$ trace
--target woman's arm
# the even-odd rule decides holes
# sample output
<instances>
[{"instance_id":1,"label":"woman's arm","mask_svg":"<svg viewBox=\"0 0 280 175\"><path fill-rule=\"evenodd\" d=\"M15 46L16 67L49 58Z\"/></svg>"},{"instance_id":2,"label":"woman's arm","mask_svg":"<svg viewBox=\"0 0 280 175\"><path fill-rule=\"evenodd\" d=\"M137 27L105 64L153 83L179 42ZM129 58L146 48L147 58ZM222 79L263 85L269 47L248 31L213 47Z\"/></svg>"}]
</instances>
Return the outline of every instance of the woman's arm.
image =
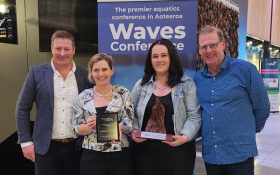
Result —
<instances>
[{"instance_id":1,"label":"woman's arm","mask_svg":"<svg viewBox=\"0 0 280 175\"><path fill-rule=\"evenodd\" d=\"M132 98L134 107L134 115L133 128L131 132L131 136L134 141L138 143L140 143L148 139L140 138L135 137L134 132L134 131L139 130L140 130L139 125L138 119L139 120L137 112L137 108L139 100L139 96L138 91L139 93L139 89L141 86L141 79L137 81L131 93Z\"/></svg>"},{"instance_id":2,"label":"woman's arm","mask_svg":"<svg viewBox=\"0 0 280 175\"><path fill-rule=\"evenodd\" d=\"M80 126L78 128L78 133L81 135L86 135L90 134L93 130L96 130L96 116L92 116L90 117L85 121L87 121L86 124L80 124Z\"/></svg>"},{"instance_id":3,"label":"woman's arm","mask_svg":"<svg viewBox=\"0 0 280 175\"><path fill-rule=\"evenodd\" d=\"M184 100L186 111L188 118L185 123L182 130L181 131L181 135L184 134L191 140L194 138L201 127L202 124L201 119L201 111L200 106L198 100L196 88L196 86L192 79L191 81L186 81L186 87L183 86L183 90L185 94L184 96Z\"/></svg>"},{"instance_id":4,"label":"woman's arm","mask_svg":"<svg viewBox=\"0 0 280 175\"><path fill-rule=\"evenodd\" d=\"M134 114L134 109L132 99L130 94L128 90L126 88L125 91L122 95L122 105L124 105L120 108L122 109L121 114L120 129L125 133L130 133L132 129Z\"/></svg>"},{"instance_id":5,"label":"woman's arm","mask_svg":"<svg viewBox=\"0 0 280 175\"><path fill-rule=\"evenodd\" d=\"M84 111L83 109L84 99L83 97L84 95L83 91L81 94L79 94L72 107L73 107L73 114L72 121L73 131L78 134L81 135L87 135L91 133L96 127L96 116L92 116L85 120Z\"/></svg>"},{"instance_id":6,"label":"woman's arm","mask_svg":"<svg viewBox=\"0 0 280 175\"><path fill-rule=\"evenodd\" d=\"M134 87L131 92L131 95L133 103L134 109L134 113L133 126L132 128L134 129L138 129L139 131L138 125L139 127L138 121L137 108L139 100L139 95L138 93L140 84L141 84L141 80L142 79L138 80L134 86Z\"/></svg>"}]
</instances>

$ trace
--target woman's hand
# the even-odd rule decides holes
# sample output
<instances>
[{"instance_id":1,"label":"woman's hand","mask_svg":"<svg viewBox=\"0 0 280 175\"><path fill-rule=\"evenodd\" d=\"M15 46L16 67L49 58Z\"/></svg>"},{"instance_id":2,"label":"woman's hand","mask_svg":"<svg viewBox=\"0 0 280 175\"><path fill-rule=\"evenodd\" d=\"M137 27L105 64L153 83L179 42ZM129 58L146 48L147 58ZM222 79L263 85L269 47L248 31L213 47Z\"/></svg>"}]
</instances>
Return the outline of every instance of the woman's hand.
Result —
<instances>
[{"instance_id":1,"label":"woman's hand","mask_svg":"<svg viewBox=\"0 0 280 175\"><path fill-rule=\"evenodd\" d=\"M148 139L140 138L135 137L134 133L136 132L134 131L138 131L134 129L133 131L132 129L132 135L131 133L132 137L132 138L135 142L140 143L146 140Z\"/></svg>"},{"instance_id":2,"label":"woman's hand","mask_svg":"<svg viewBox=\"0 0 280 175\"><path fill-rule=\"evenodd\" d=\"M111 144L117 144L121 141L122 137L122 133L124 129L124 126L121 124L119 124L119 141L112 141Z\"/></svg>"},{"instance_id":3,"label":"woman's hand","mask_svg":"<svg viewBox=\"0 0 280 175\"><path fill-rule=\"evenodd\" d=\"M86 124L89 128L90 129L92 130L90 131L96 130L96 116L92 116L90 117L86 120L87 124Z\"/></svg>"},{"instance_id":4,"label":"woman's hand","mask_svg":"<svg viewBox=\"0 0 280 175\"><path fill-rule=\"evenodd\" d=\"M94 130L96 130L96 116L92 116L90 117L85 121L88 122L84 124L80 124L78 128L78 131L80 135L84 135L84 136L89 134Z\"/></svg>"},{"instance_id":5,"label":"woman's hand","mask_svg":"<svg viewBox=\"0 0 280 175\"><path fill-rule=\"evenodd\" d=\"M187 142L189 139L187 135L182 134L181 136L179 135L172 136L173 139L176 139L172 142L168 141L161 141L168 144L169 144L169 145L174 147L179 146Z\"/></svg>"}]
</instances>

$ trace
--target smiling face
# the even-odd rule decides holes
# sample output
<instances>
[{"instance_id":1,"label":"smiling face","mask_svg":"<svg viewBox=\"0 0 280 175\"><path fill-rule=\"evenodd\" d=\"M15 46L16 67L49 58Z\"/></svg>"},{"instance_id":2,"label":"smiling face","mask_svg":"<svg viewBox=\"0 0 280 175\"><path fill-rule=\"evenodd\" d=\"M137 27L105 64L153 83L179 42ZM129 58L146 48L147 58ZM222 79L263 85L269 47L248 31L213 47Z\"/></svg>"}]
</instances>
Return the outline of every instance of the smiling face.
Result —
<instances>
[{"instance_id":1,"label":"smiling face","mask_svg":"<svg viewBox=\"0 0 280 175\"><path fill-rule=\"evenodd\" d=\"M206 45L217 43L218 43L217 47L212 49L208 46L207 46L206 50L199 49L199 53L201 56L201 57L210 68L215 68L221 66L223 62L225 56L224 53L225 45L225 41L223 40L220 42L218 35L216 31L213 32L204 34L203 34L199 36L199 45L200 47Z\"/></svg>"},{"instance_id":2,"label":"smiling face","mask_svg":"<svg viewBox=\"0 0 280 175\"><path fill-rule=\"evenodd\" d=\"M152 65L157 75L164 75L168 76L169 74L170 58L168 50L166 46L165 45L161 45L157 44L152 48L151 57L151 59Z\"/></svg>"},{"instance_id":3,"label":"smiling face","mask_svg":"<svg viewBox=\"0 0 280 175\"><path fill-rule=\"evenodd\" d=\"M52 52L53 56L53 61L55 66L63 68L68 68L66 67L72 66L73 57L75 53L75 47L73 47L72 42L70 39L56 38L55 38L52 46L51 47Z\"/></svg>"},{"instance_id":4,"label":"smiling face","mask_svg":"<svg viewBox=\"0 0 280 175\"><path fill-rule=\"evenodd\" d=\"M97 86L103 86L110 85L110 80L112 75L114 71L114 67L113 66L111 70L110 67L107 61L103 60L101 60L93 64L91 74Z\"/></svg>"}]
</instances>

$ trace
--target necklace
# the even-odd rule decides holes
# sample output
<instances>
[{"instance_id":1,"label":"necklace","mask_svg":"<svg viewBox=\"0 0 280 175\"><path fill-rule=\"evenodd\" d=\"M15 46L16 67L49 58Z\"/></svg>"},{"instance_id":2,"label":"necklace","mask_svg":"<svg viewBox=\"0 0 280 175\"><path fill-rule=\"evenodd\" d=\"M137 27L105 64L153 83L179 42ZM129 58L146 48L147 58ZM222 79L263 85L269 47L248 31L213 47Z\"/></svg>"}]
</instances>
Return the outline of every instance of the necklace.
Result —
<instances>
[{"instance_id":1,"label":"necklace","mask_svg":"<svg viewBox=\"0 0 280 175\"><path fill-rule=\"evenodd\" d=\"M101 97L105 97L109 96L112 92L112 85L111 87L111 92L110 90L109 94L105 95L102 95L100 94L95 91L95 86L93 90L95 94L96 94Z\"/></svg>"},{"instance_id":2,"label":"necklace","mask_svg":"<svg viewBox=\"0 0 280 175\"><path fill-rule=\"evenodd\" d=\"M167 88L169 87L167 86L163 87L163 88L158 86L158 85L155 80L155 83L156 87L162 90L163 90Z\"/></svg>"}]
</instances>

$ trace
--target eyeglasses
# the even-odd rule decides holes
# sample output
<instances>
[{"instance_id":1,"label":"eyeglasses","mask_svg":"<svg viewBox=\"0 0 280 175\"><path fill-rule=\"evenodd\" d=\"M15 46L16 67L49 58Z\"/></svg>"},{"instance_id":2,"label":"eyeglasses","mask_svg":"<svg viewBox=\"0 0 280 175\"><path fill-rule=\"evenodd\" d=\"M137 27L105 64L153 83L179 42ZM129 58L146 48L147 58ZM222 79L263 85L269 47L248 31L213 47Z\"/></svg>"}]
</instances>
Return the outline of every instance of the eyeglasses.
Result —
<instances>
[{"instance_id":1,"label":"eyeglasses","mask_svg":"<svg viewBox=\"0 0 280 175\"><path fill-rule=\"evenodd\" d=\"M209 49L216 49L219 43L223 41L220 41L218 42L206 45L199 46L199 49L203 51L206 51L208 46L211 48Z\"/></svg>"}]
</instances>

